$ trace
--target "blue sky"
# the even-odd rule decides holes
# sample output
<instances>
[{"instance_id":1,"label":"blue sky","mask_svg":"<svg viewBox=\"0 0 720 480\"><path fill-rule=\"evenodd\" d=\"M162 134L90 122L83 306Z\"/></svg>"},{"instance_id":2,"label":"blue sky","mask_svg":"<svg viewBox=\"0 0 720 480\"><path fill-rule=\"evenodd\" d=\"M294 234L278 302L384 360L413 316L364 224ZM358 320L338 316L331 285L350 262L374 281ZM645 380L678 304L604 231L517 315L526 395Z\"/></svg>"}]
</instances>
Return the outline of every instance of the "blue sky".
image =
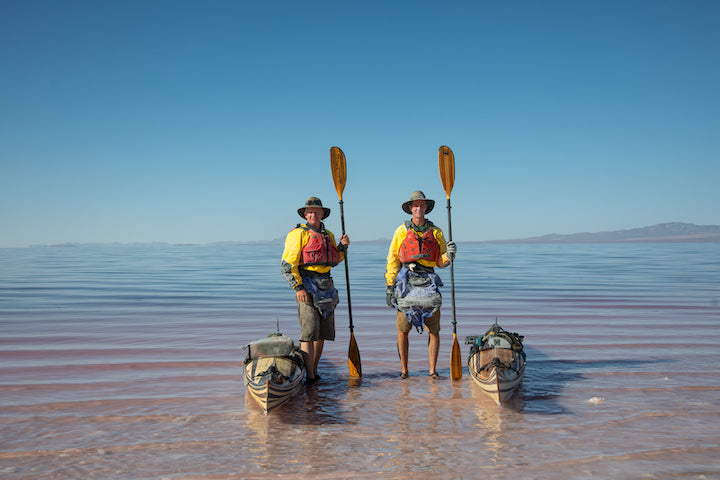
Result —
<instances>
[{"instance_id":1,"label":"blue sky","mask_svg":"<svg viewBox=\"0 0 720 480\"><path fill-rule=\"evenodd\" d=\"M334 211L326 223L331 230L340 231L338 198L331 178L329 148L339 145L347 157L347 183L344 194L345 227L352 240L386 239L406 216L399 207L418 188L438 202L429 218L446 229L448 212L437 166L438 147L449 144L456 156L456 179L451 198L454 240L489 240L640 227L671 221L720 225L720 1L559 1L469 2L382 1L345 2L121 1L37 1L0 3L0 248L71 242L142 242L201 243L282 238L300 219L296 212L308 196L317 196Z\"/></svg>"}]
</instances>

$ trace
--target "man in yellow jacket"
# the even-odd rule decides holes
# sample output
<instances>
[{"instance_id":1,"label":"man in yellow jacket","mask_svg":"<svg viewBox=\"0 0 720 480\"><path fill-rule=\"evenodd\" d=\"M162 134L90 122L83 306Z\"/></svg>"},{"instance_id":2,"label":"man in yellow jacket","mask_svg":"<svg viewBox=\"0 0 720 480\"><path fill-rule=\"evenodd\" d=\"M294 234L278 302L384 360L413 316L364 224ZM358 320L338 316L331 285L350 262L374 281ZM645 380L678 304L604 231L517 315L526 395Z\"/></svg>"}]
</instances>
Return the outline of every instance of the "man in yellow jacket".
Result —
<instances>
[{"instance_id":1,"label":"man in yellow jacket","mask_svg":"<svg viewBox=\"0 0 720 480\"><path fill-rule=\"evenodd\" d=\"M325 340L333 341L335 337L334 310L339 300L330 272L331 268L343 260L349 243L348 235L341 235L340 244L336 245L334 235L321 223L330 213L330 209L323 207L320 198L310 196L303 207L298 209L298 214L307 221L303 224L299 224L287 234L281 265L281 273L295 293L301 330L300 337L300 350L307 370L306 385L313 385L318 378L317 369L324 345Z\"/></svg>"},{"instance_id":2,"label":"man in yellow jacket","mask_svg":"<svg viewBox=\"0 0 720 480\"><path fill-rule=\"evenodd\" d=\"M411 194L410 199L402 204L403 211L411 215L411 219L399 226L394 233L389 249L385 274L386 286L386 301L389 307L396 309L397 342L401 365L401 378L408 378L409 333L414 325L422 333L421 326L428 330L429 375L433 378L439 378L436 368L439 349L440 309L442 302L438 287L443 286L440 278L434 271L434 267L443 268L450 264L457 250L453 242L446 243L442 230L424 217L434 209L434 200L427 199L422 191L416 191Z\"/></svg>"}]
</instances>

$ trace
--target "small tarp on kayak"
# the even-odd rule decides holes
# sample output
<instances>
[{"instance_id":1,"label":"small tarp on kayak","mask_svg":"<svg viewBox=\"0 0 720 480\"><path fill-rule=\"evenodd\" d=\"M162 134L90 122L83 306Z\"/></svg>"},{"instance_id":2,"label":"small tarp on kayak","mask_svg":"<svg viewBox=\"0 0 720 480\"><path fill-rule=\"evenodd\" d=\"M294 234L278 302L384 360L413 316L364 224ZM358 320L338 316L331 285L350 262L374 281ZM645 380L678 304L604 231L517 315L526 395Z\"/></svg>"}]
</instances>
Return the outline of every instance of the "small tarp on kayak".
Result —
<instances>
[{"instance_id":1,"label":"small tarp on kayak","mask_svg":"<svg viewBox=\"0 0 720 480\"><path fill-rule=\"evenodd\" d=\"M280 357L293 355L294 349L294 344L292 338L284 335L273 334L265 338L252 342L247 345L248 351L248 359L267 357Z\"/></svg>"}]
</instances>

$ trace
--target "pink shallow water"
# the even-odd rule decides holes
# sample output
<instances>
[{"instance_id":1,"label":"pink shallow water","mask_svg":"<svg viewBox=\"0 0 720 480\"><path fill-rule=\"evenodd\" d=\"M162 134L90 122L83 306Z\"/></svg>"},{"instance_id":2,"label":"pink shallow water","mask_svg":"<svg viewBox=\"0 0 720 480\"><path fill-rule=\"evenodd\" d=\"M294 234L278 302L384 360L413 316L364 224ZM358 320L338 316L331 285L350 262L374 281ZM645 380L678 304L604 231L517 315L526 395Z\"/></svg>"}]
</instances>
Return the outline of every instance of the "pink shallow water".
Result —
<instances>
[{"instance_id":1,"label":"pink shallow water","mask_svg":"<svg viewBox=\"0 0 720 480\"><path fill-rule=\"evenodd\" d=\"M499 408L474 385L466 372L459 383L448 380L452 334L449 285L445 287L439 381L427 377L426 335L411 334L411 378L400 381L392 313L384 304L382 281L384 246L355 245L350 258L353 316L364 376L360 382L349 379L347 363L348 333L346 303L337 311L337 339L326 344L320 383L266 416L246 394L241 375L242 346L274 330L278 318L282 332L297 338L298 328L293 300L279 274L278 247L79 247L75 249L0 249L0 478L27 479L440 478L629 479L662 478L720 478L720 328L720 245L670 245L554 246L502 246L462 245L455 269L458 336L465 356L464 336L482 333L498 317L502 326L525 335L528 364L523 388L512 402ZM344 299L344 273L335 273L337 286ZM439 271L448 285L450 272Z\"/></svg>"}]
</instances>

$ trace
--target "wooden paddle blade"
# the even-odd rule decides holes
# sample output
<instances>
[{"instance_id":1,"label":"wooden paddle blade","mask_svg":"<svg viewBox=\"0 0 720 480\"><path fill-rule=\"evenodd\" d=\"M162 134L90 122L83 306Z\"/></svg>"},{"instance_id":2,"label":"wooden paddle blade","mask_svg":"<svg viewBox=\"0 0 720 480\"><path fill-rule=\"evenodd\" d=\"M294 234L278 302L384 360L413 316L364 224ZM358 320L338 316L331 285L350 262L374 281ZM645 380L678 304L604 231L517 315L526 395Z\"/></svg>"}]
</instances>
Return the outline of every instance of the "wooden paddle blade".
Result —
<instances>
[{"instance_id":1,"label":"wooden paddle blade","mask_svg":"<svg viewBox=\"0 0 720 480\"><path fill-rule=\"evenodd\" d=\"M338 147L331 147L330 151L331 163L331 167L334 184L340 200L342 201L342 197L346 182L346 160L343 151Z\"/></svg>"},{"instance_id":2,"label":"wooden paddle blade","mask_svg":"<svg viewBox=\"0 0 720 480\"><path fill-rule=\"evenodd\" d=\"M358 378L362 376L362 370L359 351L355 338L353 333L351 332L350 342L348 354L349 368L350 376L353 377L358 377Z\"/></svg>"},{"instance_id":3,"label":"wooden paddle blade","mask_svg":"<svg viewBox=\"0 0 720 480\"><path fill-rule=\"evenodd\" d=\"M451 379L454 381L460 380L462 377L462 368L460 347L458 342L456 332L453 335L453 343L451 353Z\"/></svg>"},{"instance_id":4,"label":"wooden paddle blade","mask_svg":"<svg viewBox=\"0 0 720 480\"><path fill-rule=\"evenodd\" d=\"M446 196L449 200L454 184L455 174L455 169L454 154L450 148L446 146L441 146L439 149L439 170L441 179Z\"/></svg>"}]
</instances>

